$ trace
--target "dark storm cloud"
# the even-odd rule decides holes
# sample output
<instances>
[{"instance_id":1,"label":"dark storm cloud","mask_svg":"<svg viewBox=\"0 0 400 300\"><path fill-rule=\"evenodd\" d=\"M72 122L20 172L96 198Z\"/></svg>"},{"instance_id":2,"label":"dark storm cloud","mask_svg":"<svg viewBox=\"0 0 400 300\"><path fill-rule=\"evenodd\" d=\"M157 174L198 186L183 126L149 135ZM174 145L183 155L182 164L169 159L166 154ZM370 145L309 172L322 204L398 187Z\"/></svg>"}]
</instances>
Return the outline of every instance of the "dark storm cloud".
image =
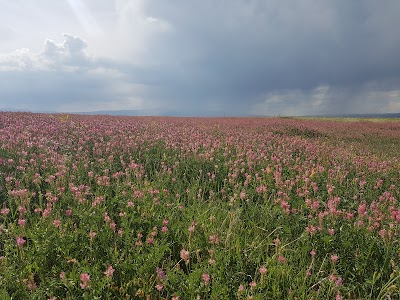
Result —
<instances>
[{"instance_id":1,"label":"dark storm cloud","mask_svg":"<svg viewBox=\"0 0 400 300\"><path fill-rule=\"evenodd\" d=\"M300 1L288 3L284 1L211 1L206 1L162 3L158 1L148 1L147 10L154 17L166 20L172 25L173 29L156 41L149 55L172 74L180 74L170 92L171 85L165 88L176 98L207 97L211 99L220 99L223 106L230 106L233 102L240 106L257 103L262 95L277 91L292 90L299 90L305 93L322 85L328 85L335 90L336 96L331 95L332 106L343 106L345 110L352 106L339 103L352 100L345 96L353 96L359 92L365 94L365 87L370 82L378 82L390 89L398 88L400 73L400 37L394 28L400 28L400 19L397 14L400 9L400 1L387 1L383 4L372 1Z\"/></svg>"}]
</instances>

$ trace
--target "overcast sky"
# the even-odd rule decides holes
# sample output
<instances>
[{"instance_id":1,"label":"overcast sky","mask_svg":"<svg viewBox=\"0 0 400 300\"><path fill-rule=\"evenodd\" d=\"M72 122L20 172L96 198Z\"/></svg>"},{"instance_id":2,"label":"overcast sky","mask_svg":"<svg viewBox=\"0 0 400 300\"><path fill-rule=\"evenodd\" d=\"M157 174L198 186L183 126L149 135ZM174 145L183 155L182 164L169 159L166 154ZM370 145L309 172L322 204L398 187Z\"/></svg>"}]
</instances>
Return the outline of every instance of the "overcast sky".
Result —
<instances>
[{"instance_id":1,"label":"overcast sky","mask_svg":"<svg viewBox=\"0 0 400 300\"><path fill-rule=\"evenodd\" d=\"M70 112L115 110L142 110L156 114L176 113L190 115L218 114L223 115L306 115L319 114L400 112L400 1L300 0L296 1L282 0L94 0L0 0L0 109Z\"/></svg>"}]
</instances>

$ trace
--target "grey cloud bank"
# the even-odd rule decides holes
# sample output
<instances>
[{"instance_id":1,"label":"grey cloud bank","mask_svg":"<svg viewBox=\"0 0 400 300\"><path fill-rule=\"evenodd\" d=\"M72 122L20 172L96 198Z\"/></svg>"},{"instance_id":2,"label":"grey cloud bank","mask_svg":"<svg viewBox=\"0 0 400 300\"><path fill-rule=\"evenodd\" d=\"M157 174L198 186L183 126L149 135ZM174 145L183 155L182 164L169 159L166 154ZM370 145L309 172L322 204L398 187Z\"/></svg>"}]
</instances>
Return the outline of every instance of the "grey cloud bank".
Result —
<instances>
[{"instance_id":1,"label":"grey cloud bank","mask_svg":"<svg viewBox=\"0 0 400 300\"><path fill-rule=\"evenodd\" d=\"M396 32L400 25L397 13L400 9L400 1L377 2L368 0L360 2L303 0L294 2L245 0L217 1L206 0L200 1L115 1L113 5L72 0L68 2L82 26L73 34L64 34L60 43L47 40L41 50L34 52L21 45L13 53L4 53L0 58L0 106L31 110L80 111L136 109L149 110L162 114L172 111L189 115L213 114L226 115L295 115L400 112L400 37ZM0 29L0 35L7 35L7 29L18 25L11 24ZM63 32L68 32L68 26L74 21L66 18ZM54 8L53 14L61 13ZM54 39L60 36L46 36Z\"/></svg>"}]
</instances>

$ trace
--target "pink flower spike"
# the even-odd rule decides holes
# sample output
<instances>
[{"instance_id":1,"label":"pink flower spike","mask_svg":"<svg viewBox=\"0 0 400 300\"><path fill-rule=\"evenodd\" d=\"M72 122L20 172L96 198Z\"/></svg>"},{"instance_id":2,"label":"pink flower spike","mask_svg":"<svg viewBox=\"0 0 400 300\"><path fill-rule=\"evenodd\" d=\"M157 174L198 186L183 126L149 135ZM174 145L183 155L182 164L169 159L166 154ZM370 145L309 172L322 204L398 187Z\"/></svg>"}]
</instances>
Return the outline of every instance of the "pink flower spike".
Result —
<instances>
[{"instance_id":1,"label":"pink flower spike","mask_svg":"<svg viewBox=\"0 0 400 300\"><path fill-rule=\"evenodd\" d=\"M115 272L115 270L110 264L107 268L107 269L104 273L107 278L111 278L112 277L114 272Z\"/></svg>"},{"instance_id":2,"label":"pink flower spike","mask_svg":"<svg viewBox=\"0 0 400 300\"><path fill-rule=\"evenodd\" d=\"M89 285L90 281L90 275L87 273L82 273L80 276L81 283L80 286L82 289L86 289Z\"/></svg>"},{"instance_id":3,"label":"pink flower spike","mask_svg":"<svg viewBox=\"0 0 400 300\"><path fill-rule=\"evenodd\" d=\"M341 286L343 281L344 280L340 277L338 277L336 281L336 286Z\"/></svg>"},{"instance_id":4,"label":"pink flower spike","mask_svg":"<svg viewBox=\"0 0 400 300\"><path fill-rule=\"evenodd\" d=\"M280 263L285 263L286 262L286 258L282 255L279 255L278 260Z\"/></svg>"},{"instance_id":5,"label":"pink flower spike","mask_svg":"<svg viewBox=\"0 0 400 300\"><path fill-rule=\"evenodd\" d=\"M204 282L205 285L207 286L209 283L210 279L210 275L208 273L204 273L203 275L202 273L202 278Z\"/></svg>"},{"instance_id":6,"label":"pink flower spike","mask_svg":"<svg viewBox=\"0 0 400 300\"><path fill-rule=\"evenodd\" d=\"M18 225L22 227L25 227L26 223L26 220L22 218L18 219Z\"/></svg>"},{"instance_id":7,"label":"pink flower spike","mask_svg":"<svg viewBox=\"0 0 400 300\"><path fill-rule=\"evenodd\" d=\"M26 242L26 240L22 237L17 237L16 242L18 247L21 248L22 248L22 247Z\"/></svg>"},{"instance_id":8,"label":"pink flower spike","mask_svg":"<svg viewBox=\"0 0 400 300\"><path fill-rule=\"evenodd\" d=\"M332 255L331 256L331 260L334 264L339 260L339 256L335 254L334 254Z\"/></svg>"},{"instance_id":9,"label":"pink flower spike","mask_svg":"<svg viewBox=\"0 0 400 300\"><path fill-rule=\"evenodd\" d=\"M60 228L61 223L62 222L58 219L56 219L53 221L53 225L58 228L59 226Z\"/></svg>"},{"instance_id":10,"label":"pink flower spike","mask_svg":"<svg viewBox=\"0 0 400 300\"><path fill-rule=\"evenodd\" d=\"M90 239L92 240L97 234L96 232L92 231L90 231L89 234Z\"/></svg>"},{"instance_id":11,"label":"pink flower spike","mask_svg":"<svg viewBox=\"0 0 400 300\"><path fill-rule=\"evenodd\" d=\"M263 275L267 273L267 268L264 266L263 266L259 268L259 271L261 275Z\"/></svg>"},{"instance_id":12,"label":"pink flower spike","mask_svg":"<svg viewBox=\"0 0 400 300\"><path fill-rule=\"evenodd\" d=\"M34 280L32 278L27 281L27 286L30 291L35 291L37 287L37 286Z\"/></svg>"},{"instance_id":13,"label":"pink flower spike","mask_svg":"<svg viewBox=\"0 0 400 300\"><path fill-rule=\"evenodd\" d=\"M254 281L253 281L249 283L249 286L252 288L257 286L257 283Z\"/></svg>"},{"instance_id":14,"label":"pink flower spike","mask_svg":"<svg viewBox=\"0 0 400 300\"><path fill-rule=\"evenodd\" d=\"M184 260L186 264L189 264L190 255L189 251L188 251L184 249L183 248L180 252L180 256L182 260Z\"/></svg>"}]
</instances>

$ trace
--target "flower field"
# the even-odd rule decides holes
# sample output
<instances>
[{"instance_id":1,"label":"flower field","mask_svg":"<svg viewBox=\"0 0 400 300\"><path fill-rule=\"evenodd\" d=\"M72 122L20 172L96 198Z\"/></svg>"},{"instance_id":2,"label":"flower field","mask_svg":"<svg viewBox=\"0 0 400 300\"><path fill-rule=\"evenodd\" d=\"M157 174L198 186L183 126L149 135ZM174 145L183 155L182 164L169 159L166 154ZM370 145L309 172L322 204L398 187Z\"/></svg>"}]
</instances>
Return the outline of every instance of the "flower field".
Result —
<instances>
[{"instance_id":1,"label":"flower field","mask_svg":"<svg viewBox=\"0 0 400 300\"><path fill-rule=\"evenodd\" d=\"M124 117L18 113L1 112L0 117L0 299L300 299L400 299L400 121L352 121L282 118L200 118Z\"/></svg>"}]
</instances>

